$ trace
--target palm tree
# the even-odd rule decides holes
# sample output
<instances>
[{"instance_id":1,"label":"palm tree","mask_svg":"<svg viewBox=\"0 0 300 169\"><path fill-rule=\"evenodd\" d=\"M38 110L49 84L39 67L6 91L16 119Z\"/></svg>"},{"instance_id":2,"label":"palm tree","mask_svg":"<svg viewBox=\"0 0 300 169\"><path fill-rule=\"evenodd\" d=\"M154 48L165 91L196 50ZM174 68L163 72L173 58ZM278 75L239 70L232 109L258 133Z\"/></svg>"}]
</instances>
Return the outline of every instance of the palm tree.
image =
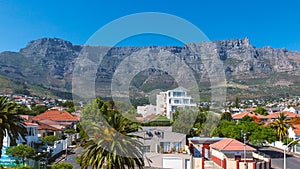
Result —
<instances>
[{"instance_id":1,"label":"palm tree","mask_svg":"<svg viewBox=\"0 0 300 169\"><path fill-rule=\"evenodd\" d=\"M144 165L143 156L141 149L142 143L138 140L139 138L132 134L127 134L137 130L139 126L122 116L118 111L114 110L107 110L105 104L98 104L100 110L101 110L103 117L106 120L103 122L94 123L94 127L95 131L92 137L90 134L90 140L86 142L83 146L85 150L81 157L81 163L80 161L81 168L86 169L90 167L90 166L94 169L126 169L124 168L132 169L136 166L141 169Z\"/></svg>"},{"instance_id":2,"label":"palm tree","mask_svg":"<svg viewBox=\"0 0 300 169\"><path fill-rule=\"evenodd\" d=\"M276 132L280 140L281 142L282 140L285 136L287 136L289 126L290 128L290 124L289 120L288 120L283 112L282 111L279 115L278 119L277 119L271 124L273 129L275 129Z\"/></svg>"},{"instance_id":3,"label":"palm tree","mask_svg":"<svg viewBox=\"0 0 300 169\"><path fill-rule=\"evenodd\" d=\"M23 125L23 120L16 111L17 106L16 103L10 101L9 102L7 97L3 96L4 97L0 97L0 150L2 150L3 144L3 140L5 136L8 136L13 144L15 144L17 139L21 136L22 138L26 134L26 130L24 124ZM1 158L1 154L0 152L0 156Z\"/></svg>"}]
</instances>

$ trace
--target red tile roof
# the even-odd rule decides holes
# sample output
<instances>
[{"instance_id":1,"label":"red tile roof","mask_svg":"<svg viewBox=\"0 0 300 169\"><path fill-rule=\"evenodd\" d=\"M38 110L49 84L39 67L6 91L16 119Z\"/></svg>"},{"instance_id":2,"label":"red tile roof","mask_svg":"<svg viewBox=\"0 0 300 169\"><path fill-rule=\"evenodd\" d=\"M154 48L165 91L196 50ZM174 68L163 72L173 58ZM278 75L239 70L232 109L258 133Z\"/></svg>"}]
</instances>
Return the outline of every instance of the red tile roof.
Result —
<instances>
[{"instance_id":1,"label":"red tile roof","mask_svg":"<svg viewBox=\"0 0 300 169\"><path fill-rule=\"evenodd\" d=\"M300 129L294 129L295 134L298 136L300 135Z\"/></svg>"},{"instance_id":2,"label":"red tile roof","mask_svg":"<svg viewBox=\"0 0 300 169\"><path fill-rule=\"evenodd\" d=\"M281 115L279 114L283 112L274 112L276 113L273 113L266 116L266 118L271 119L276 119ZM287 118L293 118L297 116L300 117L299 115L292 112L289 112L285 111L284 113L283 111L284 115L287 116Z\"/></svg>"},{"instance_id":3,"label":"red tile roof","mask_svg":"<svg viewBox=\"0 0 300 169\"><path fill-rule=\"evenodd\" d=\"M255 117L259 118L257 119L263 119L267 117L256 113L248 112L242 112L240 113L234 114L233 113L232 118L238 120L236 119L241 119L246 116Z\"/></svg>"},{"instance_id":4,"label":"red tile roof","mask_svg":"<svg viewBox=\"0 0 300 169\"><path fill-rule=\"evenodd\" d=\"M210 147L220 151L243 151L244 149L244 144L241 142L240 142L237 140L230 138L226 138L222 140L210 145ZM246 146L246 150L249 151L254 151L257 149L254 149L254 148L247 145Z\"/></svg>"},{"instance_id":5,"label":"red tile roof","mask_svg":"<svg viewBox=\"0 0 300 169\"><path fill-rule=\"evenodd\" d=\"M252 112L258 108L250 107L252 108L246 108L245 110L248 112Z\"/></svg>"},{"instance_id":6,"label":"red tile roof","mask_svg":"<svg viewBox=\"0 0 300 169\"><path fill-rule=\"evenodd\" d=\"M38 122L38 130L46 130L57 131L61 131L61 129L56 128L47 124L40 122Z\"/></svg>"},{"instance_id":7,"label":"red tile roof","mask_svg":"<svg viewBox=\"0 0 300 169\"><path fill-rule=\"evenodd\" d=\"M38 124L29 122L24 122L25 126L38 126Z\"/></svg>"},{"instance_id":8,"label":"red tile roof","mask_svg":"<svg viewBox=\"0 0 300 169\"><path fill-rule=\"evenodd\" d=\"M45 112L32 118L31 120L36 121L44 120L61 121L79 121L79 119L78 117L71 114L66 111L57 109L50 109Z\"/></svg>"}]
</instances>

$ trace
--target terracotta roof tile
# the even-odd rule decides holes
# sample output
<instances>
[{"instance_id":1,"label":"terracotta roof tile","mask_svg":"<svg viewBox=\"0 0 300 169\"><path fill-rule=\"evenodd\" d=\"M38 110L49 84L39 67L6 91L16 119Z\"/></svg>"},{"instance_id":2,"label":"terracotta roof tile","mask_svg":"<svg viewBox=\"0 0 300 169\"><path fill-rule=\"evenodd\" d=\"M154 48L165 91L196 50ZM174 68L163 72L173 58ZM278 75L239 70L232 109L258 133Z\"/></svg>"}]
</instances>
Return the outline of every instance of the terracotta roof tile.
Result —
<instances>
[{"instance_id":1,"label":"terracotta roof tile","mask_svg":"<svg viewBox=\"0 0 300 169\"><path fill-rule=\"evenodd\" d=\"M248 112L240 112L242 113L233 114L232 117L234 119L241 119L246 116L255 117L257 117L259 119L263 119L267 117L256 113Z\"/></svg>"},{"instance_id":2,"label":"terracotta roof tile","mask_svg":"<svg viewBox=\"0 0 300 169\"><path fill-rule=\"evenodd\" d=\"M224 139L215 143L210 145L210 147L218 150L221 151L225 150L226 151L240 151L244 150L244 144L241 142L240 142L237 140L231 138L228 138ZM254 151L257 149L254 149L254 148L247 145L246 146L246 150L249 151Z\"/></svg>"},{"instance_id":3,"label":"terracotta roof tile","mask_svg":"<svg viewBox=\"0 0 300 169\"><path fill-rule=\"evenodd\" d=\"M47 110L47 111L32 118L31 120L36 121L44 120L61 121L79 121L78 117L71 114L64 110L54 109L51 109Z\"/></svg>"},{"instance_id":4,"label":"terracotta roof tile","mask_svg":"<svg viewBox=\"0 0 300 169\"><path fill-rule=\"evenodd\" d=\"M38 126L38 124L29 122L24 122L25 126Z\"/></svg>"},{"instance_id":5,"label":"terracotta roof tile","mask_svg":"<svg viewBox=\"0 0 300 169\"><path fill-rule=\"evenodd\" d=\"M48 130L57 131L61 131L61 129L53 127L54 126L49 125L44 123L38 122L38 130Z\"/></svg>"},{"instance_id":6,"label":"terracotta roof tile","mask_svg":"<svg viewBox=\"0 0 300 169\"><path fill-rule=\"evenodd\" d=\"M277 112L270 114L266 116L268 119L277 119L280 115L280 113L282 113L282 112ZM284 115L287 116L287 118L293 118L297 116L299 116L299 115L292 112L287 112L285 111L284 113L283 111Z\"/></svg>"}]
</instances>

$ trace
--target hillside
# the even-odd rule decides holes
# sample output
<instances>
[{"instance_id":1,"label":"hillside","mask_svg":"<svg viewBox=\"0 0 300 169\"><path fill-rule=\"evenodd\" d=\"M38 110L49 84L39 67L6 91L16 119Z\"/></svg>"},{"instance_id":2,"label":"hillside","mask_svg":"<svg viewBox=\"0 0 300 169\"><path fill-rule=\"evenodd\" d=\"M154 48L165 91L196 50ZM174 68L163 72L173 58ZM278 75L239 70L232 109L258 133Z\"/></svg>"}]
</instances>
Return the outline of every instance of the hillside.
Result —
<instances>
[{"instance_id":1,"label":"hillside","mask_svg":"<svg viewBox=\"0 0 300 169\"><path fill-rule=\"evenodd\" d=\"M205 55L222 62L220 68L226 75L227 97L231 99L237 96L241 98L274 97L285 97L291 95L300 95L300 53L289 51L285 49L277 49L270 47L257 48L251 45L249 39L226 40L187 44L181 47L114 47L109 50L97 71L96 86L97 95L103 97L109 97L111 80L120 63L127 57L132 55L141 54L149 56L155 55L161 57L165 57L166 52L176 56L186 63L193 72L200 87L202 99L206 100L210 95L210 84L211 80L208 75L208 71L216 71L206 69L201 59ZM84 47L83 45L74 45L70 42L55 38L44 38L29 42L27 46L18 52L4 52L0 53L0 73L2 76L1 80L0 91L7 92L9 86L20 86L20 84L26 84L29 86L39 86L40 91L46 90L60 97L71 98L72 80L72 74L74 69L74 65L79 54ZM162 90L174 88L177 84L174 80L171 75L164 71L153 68L141 71L131 82L132 88L132 94L141 98L148 92L158 88ZM96 56L98 53L107 49L107 47L96 46L84 49ZM175 62L176 60L169 59L165 64Z\"/></svg>"}]
</instances>

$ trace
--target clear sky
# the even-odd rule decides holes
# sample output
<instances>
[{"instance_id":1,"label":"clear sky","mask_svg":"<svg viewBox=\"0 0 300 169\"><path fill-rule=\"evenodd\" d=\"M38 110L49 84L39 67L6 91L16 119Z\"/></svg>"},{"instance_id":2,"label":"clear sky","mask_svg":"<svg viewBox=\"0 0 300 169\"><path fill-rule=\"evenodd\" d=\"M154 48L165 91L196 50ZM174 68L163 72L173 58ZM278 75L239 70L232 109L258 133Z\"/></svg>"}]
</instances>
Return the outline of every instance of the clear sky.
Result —
<instances>
[{"instance_id":1,"label":"clear sky","mask_svg":"<svg viewBox=\"0 0 300 169\"><path fill-rule=\"evenodd\" d=\"M96 31L104 25L120 17L131 14L141 12L160 12L172 14L185 19L196 25L199 28L212 40L217 40L241 38L248 37L253 45L257 47L268 46L279 48L286 48L292 50L300 50L300 0L275 0L271 1L267 0L204 0L113 0L78 1L74 0L60 0L38 1L28 0L24 1L20 0L0 0L0 51L16 51L25 46L29 41L44 37L55 37L64 39L70 41L75 44L84 44L89 37ZM130 45L147 45L141 36L134 41L126 42ZM160 40L156 37L152 37L152 44L156 41L158 45L162 45L172 43L172 40Z\"/></svg>"}]
</instances>

